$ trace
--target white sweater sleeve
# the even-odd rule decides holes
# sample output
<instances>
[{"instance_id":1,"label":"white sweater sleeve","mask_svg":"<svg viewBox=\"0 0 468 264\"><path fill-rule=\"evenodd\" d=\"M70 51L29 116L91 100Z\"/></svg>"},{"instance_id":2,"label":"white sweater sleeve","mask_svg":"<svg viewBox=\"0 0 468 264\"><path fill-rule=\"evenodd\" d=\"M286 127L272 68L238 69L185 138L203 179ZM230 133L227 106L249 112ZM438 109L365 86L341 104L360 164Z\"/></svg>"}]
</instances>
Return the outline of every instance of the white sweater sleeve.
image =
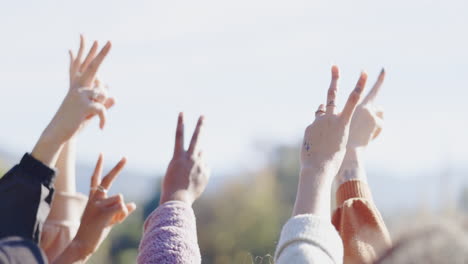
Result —
<instances>
[{"instance_id":1,"label":"white sweater sleeve","mask_svg":"<svg viewBox=\"0 0 468 264\"><path fill-rule=\"evenodd\" d=\"M343 246L342 241L335 228L330 221L314 215L307 214L293 217L285 224L282 230L279 242L275 254L275 260L276 264L294 263L301 264L317 263L324 264L343 264Z\"/></svg>"}]
</instances>

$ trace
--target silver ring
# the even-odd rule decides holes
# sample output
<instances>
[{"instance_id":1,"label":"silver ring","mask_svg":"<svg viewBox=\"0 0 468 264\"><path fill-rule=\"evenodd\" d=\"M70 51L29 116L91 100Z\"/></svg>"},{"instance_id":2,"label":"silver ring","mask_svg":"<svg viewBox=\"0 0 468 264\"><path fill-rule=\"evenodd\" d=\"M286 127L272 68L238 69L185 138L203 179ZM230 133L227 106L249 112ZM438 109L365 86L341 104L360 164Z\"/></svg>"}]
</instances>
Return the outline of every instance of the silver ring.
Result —
<instances>
[{"instance_id":1,"label":"silver ring","mask_svg":"<svg viewBox=\"0 0 468 264\"><path fill-rule=\"evenodd\" d=\"M336 107L336 105L333 99L332 101L328 102L327 107Z\"/></svg>"},{"instance_id":2,"label":"silver ring","mask_svg":"<svg viewBox=\"0 0 468 264\"><path fill-rule=\"evenodd\" d=\"M105 189L102 185L100 185L96 187L96 190L103 192L105 194L107 194L107 191L109 190Z\"/></svg>"},{"instance_id":3,"label":"silver ring","mask_svg":"<svg viewBox=\"0 0 468 264\"><path fill-rule=\"evenodd\" d=\"M92 96L91 95L91 100L94 101L98 101L99 94L95 92L94 92Z\"/></svg>"}]
</instances>

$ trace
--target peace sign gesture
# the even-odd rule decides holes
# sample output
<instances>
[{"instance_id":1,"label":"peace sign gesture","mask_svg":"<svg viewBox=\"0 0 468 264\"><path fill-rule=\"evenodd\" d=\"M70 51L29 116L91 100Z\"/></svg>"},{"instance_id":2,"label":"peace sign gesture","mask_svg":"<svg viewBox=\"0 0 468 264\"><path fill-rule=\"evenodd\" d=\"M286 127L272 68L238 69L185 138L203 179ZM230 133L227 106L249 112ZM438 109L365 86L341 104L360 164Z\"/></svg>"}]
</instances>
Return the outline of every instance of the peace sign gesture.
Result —
<instances>
[{"instance_id":1,"label":"peace sign gesture","mask_svg":"<svg viewBox=\"0 0 468 264\"><path fill-rule=\"evenodd\" d=\"M339 70L337 66L332 66L332 80L327 95L326 108L325 104L321 104L315 114L315 119L313 123L306 128L303 144L301 151L301 165L303 169L312 167L319 168L333 166L337 171L341 163L345 153L351 119L359 101L367 80L367 74L363 71L355 87L351 93L343 109L343 111L339 112L335 103L338 89Z\"/></svg>"},{"instance_id":2,"label":"peace sign gesture","mask_svg":"<svg viewBox=\"0 0 468 264\"><path fill-rule=\"evenodd\" d=\"M180 201L188 203L190 206L202 194L208 182L210 171L204 161L203 153L200 149L200 137L204 123L204 118L202 115L199 119L188 149L185 151L184 144L184 126L183 113L180 113L178 119L176 133L175 145L173 158L169 164L166 174L163 180L161 198L160 204L162 204L168 201Z\"/></svg>"},{"instance_id":3,"label":"peace sign gesture","mask_svg":"<svg viewBox=\"0 0 468 264\"><path fill-rule=\"evenodd\" d=\"M95 252L106 237L114 225L123 221L136 209L135 203L125 203L122 195L120 194L108 197L107 192L118 175L126 164L126 159L122 158L120 162L101 180L103 164L103 157L100 155L91 180L91 188L88 202L82 217L79 229L72 243L79 246L81 256L88 256Z\"/></svg>"},{"instance_id":4,"label":"peace sign gesture","mask_svg":"<svg viewBox=\"0 0 468 264\"><path fill-rule=\"evenodd\" d=\"M374 86L362 102L357 106L351 122L350 132L347 149L354 148L365 147L381 133L383 125L383 117L384 119L382 108L374 103L382 85L385 77L385 70L382 69Z\"/></svg>"}]
</instances>

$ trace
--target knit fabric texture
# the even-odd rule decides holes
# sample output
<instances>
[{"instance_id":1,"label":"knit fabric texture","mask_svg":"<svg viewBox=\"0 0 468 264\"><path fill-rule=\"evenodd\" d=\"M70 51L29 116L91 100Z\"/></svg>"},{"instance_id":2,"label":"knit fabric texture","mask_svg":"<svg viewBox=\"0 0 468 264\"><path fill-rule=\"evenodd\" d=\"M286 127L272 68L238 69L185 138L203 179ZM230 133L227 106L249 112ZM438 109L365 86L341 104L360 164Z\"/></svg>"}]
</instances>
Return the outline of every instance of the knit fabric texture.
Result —
<instances>
[{"instance_id":1,"label":"knit fabric texture","mask_svg":"<svg viewBox=\"0 0 468 264\"><path fill-rule=\"evenodd\" d=\"M331 223L329 219L310 214L305 214L292 217L283 227L275 255L275 261L277 264L290 263L325 263L323 264L331 263L338 264L342 263L343 257L343 247L341 239L334 227Z\"/></svg>"},{"instance_id":2,"label":"knit fabric texture","mask_svg":"<svg viewBox=\"0 0 468 264\"><path fill-rule=\"evenodd\" d=\"M144 224L143 236L139 248L139 252L137 260L137 264L180 264L184 263L191 264L197 264L201 263L201 256L197 240L196 225L196 220L192 207L185 203L176 201L170 201L161 205L149 215Z\"/></svg>"},{"instance_id":3,"label":"knit fabric texture","mask_svg":"<svg viewBox=\"0 0 468 264\"><path fill-rule=\"evenodd\" d=\"M362 264L373 263L376 258L385 250L392 245L389 233L381 215L373 202L370 190L368 186L365 182L357 180L351 180L341 185L337 190L336 197L338 207L332 217L332 222L338 231L343 241L344 251L344 263L349 264Z\"/></svg>"}]
</instances>

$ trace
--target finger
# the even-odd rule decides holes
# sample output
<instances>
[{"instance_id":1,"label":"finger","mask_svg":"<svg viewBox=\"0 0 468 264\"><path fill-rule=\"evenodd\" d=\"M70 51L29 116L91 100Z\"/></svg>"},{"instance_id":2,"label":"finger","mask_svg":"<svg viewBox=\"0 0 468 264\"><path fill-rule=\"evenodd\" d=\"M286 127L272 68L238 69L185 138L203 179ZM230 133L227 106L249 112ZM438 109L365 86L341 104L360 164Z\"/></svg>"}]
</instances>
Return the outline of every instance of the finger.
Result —
<instances>
[{"instance_id":1,"label":"finger","mask_svg":"<svg viewBox=\"0 0 468 264\"><path fill-rule=\"evenodd\" d=\"M82 58L84 52L85 46L85 39L83 35L80 35L80 45L78 53L76 58L76 62L80 64L81 64Z\"/></svg>"},{"instance_id":2,"label":"finger","mask_svg":"<svg viewBox=\"0 0 468 264\"><path fill-rule=\"evenodd\" d=\"M93 89L97 89L101 88L102 84L102 83L99 77L97 75L94 81L93 88Z\"/></svg>"},{"instance_id":3,"label":"finger","mask_svg":"<svg viewBox=\"0 0 468 264\"><path fill-rule=\"evenodd\" d=\"M176 131L175 144L174 152L174 156L180 155L184 150L184 123L183 112L179 113Z\"/></svg>"},{"instance_id":4,"label":"finger","mask_svg":"<svg viewBox=\"0 0 468 264\"><path fill-rule=\"evenodd\" d=\"M127 203L126 206L129 215L135 211L137 207L135 203L131 202L132 203Z\"/></svg>"},{"instance_id":5,"label":"finger","mask_svg":"<svg viewBox=\"0 0 468 264\"><path fill-rule=\"evenodd\" d=\"M99 184L101 180L102 171L103 167L103 154L101 153L100 152L99 157L97 163L94 170L93 174L91 178L91 190L93 191Z\"/></svg>"},{"instance_id":6,"label":"finger","mask_svg":"<svg viewBox=\"0 0 468 264\"><path fill-rule=\"evenodd\" d=\"M383 120L384 116L383 115L383 111L378 111L376 114L377 118L376 119L376 129L373 134L372 136L372 140L373 140L379 136L383 129L384 122Z\"/></svg>"},{"instance_id":7,"label":"finger","mask_svg":"<svg viewBox=\"0 0 468 264\"><path fill-rule=\"evenodd\" d=\"M101 130L104 129L106 123L107 117L107 111L104 105L100 103L96 102L93 102L91 106L91 111L90 116L94 115L98 115L100 120L99 126ZM90 99L92 100L91 97Z\"/></svg>"},{"instance_id":8,"label":"finger","mask_svg":"<svg viewBox=\"0 0 468 264\"><path fill-rule=\"evenodd\" d=\"M119 162L103 179L101 183L101 186L108 190L111 186L113 182L120 172L121 172L125 165L127 161L127 160L124 156Z\"/></svg>"},{"instance_id":9,"label":"finger","mask_svg":"<svg viewBox=\"0 0 468 264\"><path fill-rule=\"evenodd\" d=\"M104 104L104 103L107 99L107 91L103 89L96 89L96 90L89 91L91 96L92 97L88 98L94 102L95 102L99 103Z\"/></svg>"},{"instance_id":10,"label":"finger","mask_svg":"<svg viewBox=\"0 0 468 264\"><path fill-rule=\"evenodd\" d=\"M81 65L79 72L84 72L87 68L91 62L94 58L96 54L98 48L98 44L97 41L94 41L92 46L87 56Z\"/></svg>"},{"instance_id":11,"label":"finger","mask_svg":"<svg viewBox=\"0 0 468 264\"><path fill-rule=\"evenodd\" d=\"M123 205L125 206L120 205L120 212L116 215L115 220L117 223L121 223L131 214L136 210L136 204L134 203L127 203ZM125 208L125 210L122 209Z\"/></svg>"},{"instance_id":12,"label":"finger","mask_svg":"<svg viewBox=\"0 0 468 264\"><path fill-rule=\"evenodd\" d=\"M382 85L385 78L385 73L386 73L384 68L382 68L377 80L373 87L363 101L363 104L372 103L374 102L380 90Z\"/></svg>"},{"instance_id":13,"label":"finger","mask_svg":"<svg viewBox=\"0 0 468 264\"><path fill-rule=\"evenodd\" d=\"M106 109L110 109L111 108L115 105L116 101L115 98L111 97L109 98L108 98L103 102L105 103L103 103Z\"/></svg>"},{"instance_id":14,"label":"finger","mask_svg":"<svg viewBox=\"0 0 468 264\"><path fill-rule=\"evenodd\" d=\"M384 119L384 111L380 109L378 110L377 110L375 114L376 114L376 116L382 120Z\"/></svg>"},{"instance_id":15,"label":"finger","mask_svg":"<svg viewBox=\"0 0 468 264\"><path fill-rule=\"evenodd\" d=\"M188 151L189 155L193 155L198 149L199 142L200 136L204 123L204 116L200 116L199 120L198 120L196 128L192 137Z\"/></svg>"},{"instance_id":16,"label":"finger","mask_svg":"<svg viewBox=\"0 0 468 264\"><path fill-rule=\"evenodd\" d=\"M341 115L345 122L349 123L351 119L355 109L360 99L361 95L366 83L367 79L368 76L366 72L362 72L355 88L351 93L345 106Z\"/></svg>"},{"instance_id":17,"label":"finger","mask_svg":"<svg viewBox=\"0 0 468 264\"><path fill-rule=\"evenodd\" d=\"M114 216L111 222L110 221L110 225L113 225L121 222L126 219L126 218L129 214L126 204L125 204L122 202L120 202L109 208L111 212L112 211L114 215Z\"/></svg>"},{"instance_id":18,"label":"finger","mask_svg":"<svg viewBox=\"0 0 468 264\"><path fill-rule=\"evenodd\" d=\"M112 196L100 201L100 206L104 208L109 208L119 203L123 203L124 199L122 194L119 194Z\"/></svg>"},{"instance_id":19,"label":"finger","mask_svg":"<svg viewBox=\"0 0 468 264\"><path fill-rule=\"evenodd\" d=\"M75 75L75 72L76 70L74 65L75 57L72 51L73 50L69 50L70 63L69 70L70 82L71 82Z\"/></svg>"},{"instance_id":20,"label":"finger","mask_svg":"<svg viewBox=\"0 0 468 264\"><path fill-rule=\"evenodd\" d=\"M325 113L325 108L324 104L321 104L318 109L315 113L315 117L317 118L324 115Z\"/></svg>"},{"instance_id":21,"label":"finger","mask_svg":"<svg viewBox=\"0 0 468 264\"><path fill-rule=\"evenodd\" d=\"M83 74L83 81L84 81L83 85L90 85L96 76L96 74L101 64L107 55L111 48L111 43L107 41L107 44L103 47L99 53L90 63L86 70Z\"/></svg>"},{"instance_id":22,"label":"finger","mask_svg":"<svg viewBox=\"0 0 468 264\"><path fill-rule=\"evenodd\" d=\"M69 50L70 64L70 73L74 72L74 64L75 58L74 54L72 50ZM71 73L70 76L72 76Z\"/></svg>"},{"instance_id":23,"label":"finger","mask_svg":"<svg viewBox=\"0 0 468 264\"><path fill-rule=\"evenodd\" d=\"M330 86L328 90L327 96L327 100L326 113L332 114L336 113L336 96L338 88L339 70L339 68L335 65L333 65L331 70L332 74L332 78Z\"/></svg>"},{"instance_id":24,"label":"finger","mask_svg":"<svg viewBox=\"0 0 468 264\"><path fill-rule=\"evenodd\" d=\"M372 136L372 140L373 140L379 136L382 130L382 127L378 127Z\"/></svg>"}]
</instances>

